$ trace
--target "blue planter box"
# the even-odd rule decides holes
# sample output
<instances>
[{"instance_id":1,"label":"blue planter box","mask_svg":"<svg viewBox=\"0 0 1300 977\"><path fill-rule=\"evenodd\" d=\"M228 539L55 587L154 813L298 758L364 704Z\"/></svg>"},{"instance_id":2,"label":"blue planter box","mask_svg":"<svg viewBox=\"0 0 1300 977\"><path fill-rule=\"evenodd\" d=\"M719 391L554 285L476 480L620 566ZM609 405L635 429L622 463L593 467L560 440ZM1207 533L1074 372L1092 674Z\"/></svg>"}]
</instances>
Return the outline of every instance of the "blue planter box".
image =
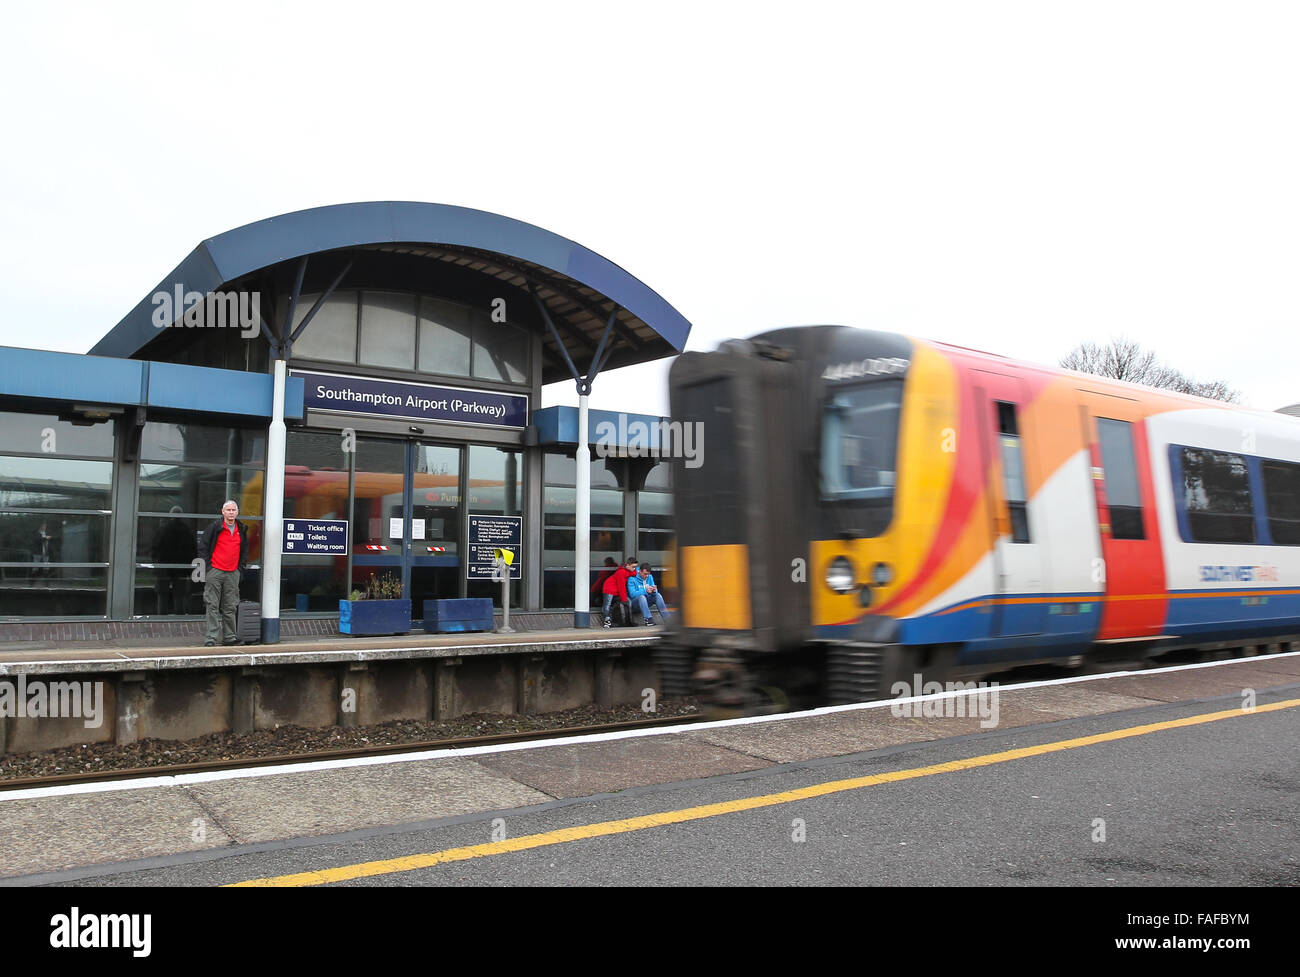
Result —
<instances>
[{"instance_id":1,"label":"blue planter box","mask_svg":"<svg viewBox=\"0 0 1300 977\"><path fill-rule=\"evenodd\" d=\"M411 629L411 601L407 599L393 600L339 600L339 629L341 633L356 636L398 634L408 633Z\"/></svg>"},{"instance_id":2,"label":"blue planter box","mask_svg":"<svg viewBox=\"0 0 1300 977\"><path fill-rule=\"evenodd\" d=\"M492 630L494 625L492 600L488 598L467 598L459 599L424 600L425 631L442 633Z\"/></svg>"}]
</instances>

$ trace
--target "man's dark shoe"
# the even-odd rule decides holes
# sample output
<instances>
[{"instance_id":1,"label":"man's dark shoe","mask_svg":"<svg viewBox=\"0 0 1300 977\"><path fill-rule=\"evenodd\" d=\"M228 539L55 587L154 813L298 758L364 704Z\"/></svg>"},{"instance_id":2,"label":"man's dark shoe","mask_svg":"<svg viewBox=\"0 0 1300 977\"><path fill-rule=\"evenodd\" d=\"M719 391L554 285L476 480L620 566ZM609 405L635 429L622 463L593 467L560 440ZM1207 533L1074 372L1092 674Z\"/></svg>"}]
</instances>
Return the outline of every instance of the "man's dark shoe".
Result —
<instances>
[{"instance_id":1,"label":"man's dark shoe","mask_svg":"<svg viewBox=\"0 0 1300 977\"><path fill-rule=\"evenodd\" d=\"M212 647L216 646L216 642L210 639L205 641L204 646L207 647Z\"/></svg>"},{"instance_id":2,"label":"man's dark shoe","mask_svg":"<svg viewBox=\"0 0 1300 977\"><path fill-rule=\"evenodd\" d=\"M230 646L237 645L239 642L237 638L229 638L222 643L226 646Z\"/></svg>"}]
</instances>

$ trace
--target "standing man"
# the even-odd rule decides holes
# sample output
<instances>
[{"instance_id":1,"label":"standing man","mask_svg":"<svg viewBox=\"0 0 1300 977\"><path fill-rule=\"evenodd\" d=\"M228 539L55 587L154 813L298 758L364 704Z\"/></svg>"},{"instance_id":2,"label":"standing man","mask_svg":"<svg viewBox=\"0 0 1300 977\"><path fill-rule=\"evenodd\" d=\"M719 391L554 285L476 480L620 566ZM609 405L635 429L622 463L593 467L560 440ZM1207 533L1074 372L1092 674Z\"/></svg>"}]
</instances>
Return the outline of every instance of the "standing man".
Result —
<instances>
[{"instance_id":1,"label":"standing man","mask_svg":"<svg viewBox=\"0 0 1300 977\"><path fill-rule=\"evenodd\" d=\"M246 525L237 522L238 504L232 500L227 500L222 507L222 517L209 525L205 531L202 554L207 568L204 595L206 611L206 646L237 644L237 613L239 597L240 568L246 563L249 541Z\"/></svg>"}]
</instances>

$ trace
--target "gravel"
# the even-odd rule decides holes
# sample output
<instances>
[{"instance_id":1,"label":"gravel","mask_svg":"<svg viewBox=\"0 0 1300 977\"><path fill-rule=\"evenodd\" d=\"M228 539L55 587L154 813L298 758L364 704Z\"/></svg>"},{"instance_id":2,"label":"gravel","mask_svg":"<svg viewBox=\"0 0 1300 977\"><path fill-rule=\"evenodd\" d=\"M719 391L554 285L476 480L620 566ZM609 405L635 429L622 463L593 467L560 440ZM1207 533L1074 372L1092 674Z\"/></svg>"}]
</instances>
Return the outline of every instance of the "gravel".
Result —
<instances>
[{"instance_id":1,"label":"gravel","mask_svg":"<svg viewBox=\"0 0 1300 977\"><path fill-rule=\"evenodd\" d=\"M369 746L382 746L518 732L536 732L674 716L690 717L701 715L697 700L690 698L660 699L656 713L644 714L638 704L610 707L589 705L563 711L529 716L504 714L470 714L448 721L397 720L371 726L307 728L285 725L244 734L218 733L187 741L148 739L126 745L107 743L84 745L47 751L10 754L0 757L0 782L20 778L155 767L177 764L286 755Z\"/></svg>"}]
</instances>

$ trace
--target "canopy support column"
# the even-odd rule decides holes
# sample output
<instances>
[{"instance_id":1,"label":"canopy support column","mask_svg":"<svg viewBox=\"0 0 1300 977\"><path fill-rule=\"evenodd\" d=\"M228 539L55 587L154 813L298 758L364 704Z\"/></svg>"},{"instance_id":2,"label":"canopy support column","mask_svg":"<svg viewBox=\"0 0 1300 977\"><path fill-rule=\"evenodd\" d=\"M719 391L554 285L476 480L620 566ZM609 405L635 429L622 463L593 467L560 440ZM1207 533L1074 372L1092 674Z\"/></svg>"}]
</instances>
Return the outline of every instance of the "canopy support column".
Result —
<instances>
[{"instance_id":1,"label":"canopy support column","mask_svg":"<svg viewBox=\"0 0 1300 977\"><path fill-rule=\"evenodd\" d=\"M574 378L578 394L578 428L575 455L575 476L574 628L585 629L590 627L590 450L588 440L588 400L594 379L608 357L607 347L617 319L618 305L611 309L603 335L585 375L580 375L561 339L547 309L530 282L529 289L544 321Z\"/></svg>"}]
</instances>

